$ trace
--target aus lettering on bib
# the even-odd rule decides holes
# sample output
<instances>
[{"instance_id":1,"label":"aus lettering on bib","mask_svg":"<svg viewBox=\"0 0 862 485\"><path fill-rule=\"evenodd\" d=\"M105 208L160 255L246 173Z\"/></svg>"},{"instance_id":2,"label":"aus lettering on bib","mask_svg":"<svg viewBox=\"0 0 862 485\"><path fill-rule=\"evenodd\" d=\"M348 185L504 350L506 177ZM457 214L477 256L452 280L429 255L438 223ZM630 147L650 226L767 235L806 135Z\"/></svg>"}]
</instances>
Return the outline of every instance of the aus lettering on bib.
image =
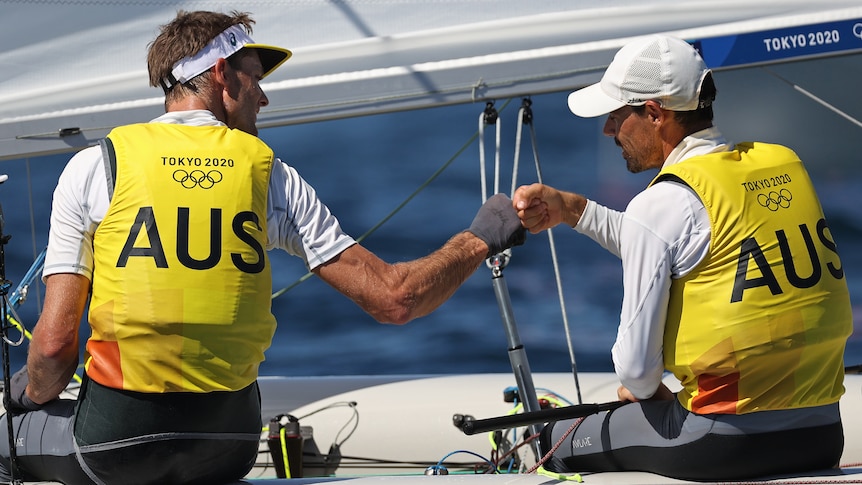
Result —
<instances>
[{"instance_id":1,"label":"aus lettering on bib","mask_svg":"<svg viewBox=\"0 0 862 485\"><path fill-rule=\"evenodd\" d=\"M157 268L169 268L168 259L162 243L162 236L152 207L141 207L129 229L127 237L116 264L117 268L125 268L132 257L152 258ZM222 210L218 208L210 208L209 245L209 253L204 259L197 259L190 254L190 241L192 228L190 222L190 208L180 206L177 210L176 234L170 234L176 237L176 256L179 263L188 268L198 270L206 270L214 267L220 262L223 255L222 226L224 221ZM260 273L265 267L264 248L253 236L244 229L244 223L252 223L257 229L261 230L257 214L251 211L242 211L231 218L229 222L234 236L253 250L257 257L255 261L246 261L240 253L230 253L231 261L236 268L245 273ZM135 246L142 231L145 231L150 246ZM196 227L196 233L202 232Z\"/></svg>"},{"instance_id":2,"label":"aus lettering on bib","mask_svg":"<svg viewBox=\"0 0 862 485\"><path fill-rule=\"evenodd\" d=\"M786 232L781 230L775 232L782 259L780 268L784 270L787 280L793 287L801 289L813 287L822 280L824 267L832 278L841 280L844 276L843 268L831 262L821 262L817 249L818 244L837 255L837 246L828 234L828 227L825 219L820 219L817 223L814 236L807 224L800 224L798 228L805 245L805 253L798 250L802 248L791 248ZM742 301L745 290L766 286L774 296L783 293L781 286L760 245L755 237L745 239L741 246L730 303ZM800 275L793 255L807 255L811 269L809 275ZM748 277L752 263L761 274L757 277Z\"/></svg>"}]
</instances>

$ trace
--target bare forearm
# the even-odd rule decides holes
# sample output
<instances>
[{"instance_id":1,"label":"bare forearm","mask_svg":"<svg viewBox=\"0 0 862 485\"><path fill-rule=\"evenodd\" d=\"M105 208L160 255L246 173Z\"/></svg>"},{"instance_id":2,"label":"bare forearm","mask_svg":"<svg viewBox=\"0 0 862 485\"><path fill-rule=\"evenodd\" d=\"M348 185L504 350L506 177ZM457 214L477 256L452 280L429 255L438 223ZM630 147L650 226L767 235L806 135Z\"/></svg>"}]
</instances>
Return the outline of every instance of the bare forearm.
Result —
<instances>
[{"instance_id":1,"label":"bare forearm","mask_svg":"<svg viewBox=\"0 0 862 485\"><path fill-rule=\"evenodd\" d=\"M70 382L78 364L77 346L73 353L61 356L47 357L39 351L38 346L31 346L27 362L29 377L29 384L27 388L28 397L35 403L42 404L57 398Z\"/></svg>"},{"instance_id":2,"label":"bare forearm","mask_svg":"<svg viewBox=\"0 0 862 485\"><path fill-rule=\"evenodd\" d=\"M315 269L318 276L353 301L379 322L402 324L418 317L426 315L441 305L475 270L487 255L488 247L481 239L468 232L462 232L452 237L443 247L423 258L404 263L388 264L360 245L354 245L329 262Z\"/></svg>"},{"instance_id":3,"label":"bare forearm","mask_svg":"<svg viewBox=\"0 0 862 485\"><path fill-rule=\"evenodd\" d=\"M414 303L405 321L429 314L450 298L461 284L472 275L487 255L487 245L475 236L467 232L462 232L454 236L441 248L428 256L408 263L395 264L396 270L404 274L405 278L403 285L407 294L413 295Z\"/></svg>"},{"instance_id":4,"label":"bare forearm","mask_svg":"<svg viewBox=\"0 0 862 485\"><path fill-rule=\"evenodd\" d=\"M33 331L33 337L29 348L27 364L29 376L29 384L26 391L30 399L37 404L42 404L58 397L68 384L77 367L79 350L78 331L89 290L89 280L81 275L71 274L57 274L47 277L45 302L42 315Z\"/></svg>"}]
</instances>

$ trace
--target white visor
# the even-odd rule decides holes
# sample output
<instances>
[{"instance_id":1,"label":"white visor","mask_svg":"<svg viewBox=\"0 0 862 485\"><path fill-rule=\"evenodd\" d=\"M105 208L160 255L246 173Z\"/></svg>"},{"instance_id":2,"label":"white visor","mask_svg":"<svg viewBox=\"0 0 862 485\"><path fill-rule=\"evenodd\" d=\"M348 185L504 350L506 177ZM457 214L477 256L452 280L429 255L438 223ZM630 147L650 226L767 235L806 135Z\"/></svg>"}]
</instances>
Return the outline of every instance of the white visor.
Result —
<instances>
[{"instance_id":1,"label":"white visor","mask_svg":"<svg viewBox=\"0 0 862 485\"><path fill-rule=\"evenodd\" d=\"M175 64L170 75L162 80L162 84L166 91L177 84L183 84L214 66L218 60L222 58L226 59L243 48L253 48L258 50L263 68L263 77L267 76L291 56L291 51L283 48L260 44L255 44L252 39L240 25L233 25L212 39L207 45L194 55L182 59Z\"/></svg>"}]
</instances>

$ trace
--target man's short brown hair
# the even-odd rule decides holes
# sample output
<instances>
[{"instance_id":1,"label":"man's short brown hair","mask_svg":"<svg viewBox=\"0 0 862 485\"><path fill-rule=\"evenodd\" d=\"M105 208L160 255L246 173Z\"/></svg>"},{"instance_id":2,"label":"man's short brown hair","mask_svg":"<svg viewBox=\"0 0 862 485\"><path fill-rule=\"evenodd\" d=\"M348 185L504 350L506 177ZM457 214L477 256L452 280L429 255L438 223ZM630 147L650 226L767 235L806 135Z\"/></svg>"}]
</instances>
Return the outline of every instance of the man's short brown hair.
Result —
<instances>
[{"instance_id":1,"label":"man's short brown hair","mask_svg":"<svg viewBox=\"0 0 862 485\"><path fill-rule=\"evenodd\" d=\"M161 26L160 33L149 46L147 56L150 86L162 86L162 80L167 78L171 73L175 64L184 58L192 56L200 51L214 38L228 28L234 25L242 25L250 35L254 22L248 13L233 11L229 14L206 11L198 11L188 12L180 10L177 14L176 18L169 23ZM181 96L180 92L189 89L196 91L193 81L179 86L166 90L166 97Z\"/></svg>"}]
</instances>

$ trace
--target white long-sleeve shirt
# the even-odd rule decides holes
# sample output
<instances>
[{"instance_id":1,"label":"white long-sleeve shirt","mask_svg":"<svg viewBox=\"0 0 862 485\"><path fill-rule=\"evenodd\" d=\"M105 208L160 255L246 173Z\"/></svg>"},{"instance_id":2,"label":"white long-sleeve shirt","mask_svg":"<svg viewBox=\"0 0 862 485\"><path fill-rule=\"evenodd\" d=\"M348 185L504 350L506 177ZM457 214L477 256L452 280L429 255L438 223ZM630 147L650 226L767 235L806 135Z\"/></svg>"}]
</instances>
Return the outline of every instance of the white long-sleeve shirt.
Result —
<instances>
[{"instance_id":1,"label":"white long-sleeve shirt","mask_svg":"<svg viewBox=\"0 0 862 485\"><path fill-rule=\"evenodd\" d=\"M686 185L670 181L665 181L647 188L632 199L624 212L615 211L589 200L575 229L591 238L622 260L624 293L617 336L612 352L615 370L622 384L638 399L650 398L659 387L664 370L662 348L671 281L685 276L703 260L709 248L711 232L708 214L699 197ZM664 166L672 165L693 156L730 150L730 146L715 127L685 137L666 159Z\"/></svg>"},{"instance_id":2,"label":"white long-sleeve shirt","mask_svg":"<svg viewBox=\"0 0 862 485\"><path fill-rule=\"evenodd\" d=\"M60 177L54 193L51 221L43 278L56 273L77 273L92 279L93 265L93 237L109 206L106 176L100 147L96 146L81 151L70 160ZM271 172L267 205L267 250L279 248L303 259L310 270L319 266L355 243L354 239L343 232L337 220L320 200L311 186L290 166L276 158ZM151 122L202 126L223 125L211 112L203 110L168 112Z\"/></svg>"}]
</instances>

